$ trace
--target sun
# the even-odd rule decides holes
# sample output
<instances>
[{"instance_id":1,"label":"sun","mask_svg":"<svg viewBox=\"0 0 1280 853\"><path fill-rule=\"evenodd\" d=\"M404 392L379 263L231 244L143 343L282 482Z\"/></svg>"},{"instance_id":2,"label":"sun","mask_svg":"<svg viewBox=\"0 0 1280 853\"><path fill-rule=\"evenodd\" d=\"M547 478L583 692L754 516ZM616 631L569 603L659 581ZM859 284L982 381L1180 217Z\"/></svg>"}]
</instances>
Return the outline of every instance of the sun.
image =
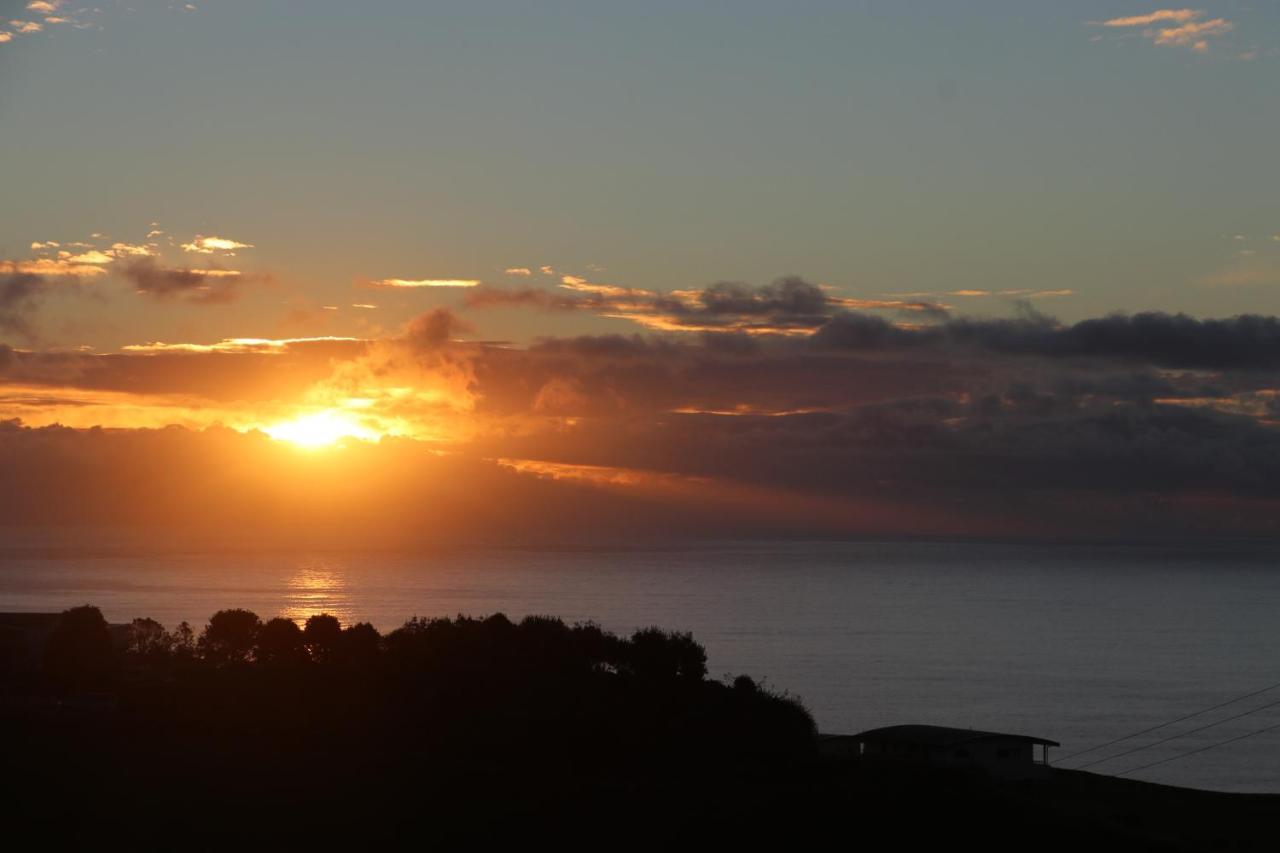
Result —
<instances>
[{"instance_id":1,"label":"sun","mask_svg":"<svg viewBox=\"0 0 1280 853\"><path fill-rule=\"evenodd\" d=\"M380 436L376 433L340 411L332 409L301 416L263 428L264 432L273 439L289 442L305 449L317 449L334 445L344 438L355 438L368 441L375 440Z\"/></svg>"}]
</instances>

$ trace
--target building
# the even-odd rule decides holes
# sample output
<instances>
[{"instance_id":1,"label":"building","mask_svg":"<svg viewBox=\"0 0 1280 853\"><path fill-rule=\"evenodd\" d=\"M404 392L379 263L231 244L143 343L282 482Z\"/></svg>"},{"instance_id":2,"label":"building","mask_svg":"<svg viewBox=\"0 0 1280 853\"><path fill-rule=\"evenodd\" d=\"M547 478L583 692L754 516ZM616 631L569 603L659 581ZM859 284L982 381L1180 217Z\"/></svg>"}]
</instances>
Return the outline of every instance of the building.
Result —
<instances>
[{"instance_id":1,"label":"building","mask_svg":"<svg viewBox=\"0 0 1280 853\"><path fill-rule=\"evenodd\" d=\"M9 673L38 670L44 646L60 618L60 613L7 613L0 613L0 672Z\"/></svg>"},{"instance_id":2,"label":"building","mask_svg":"<svg viewBox=\"0 0 1280 853\"><path fill-rule=\"evenodd\" d=\"M0 673L30 672L40 669L45 646L62 617L62 613L14 612L0 612ZM129 626L122 624L107 624L114 647L121 650L127 642Z\"/></svg>"},{"instance_id":3,"label":"building","mask_svg":"<svg viewBox=\"0 0 1280 853\"><path fill-rule=\"evenodd\" d=\"M875 761L898 762L938 767L978 769L1003 778L1032 778L1048 774L1048 748L1060 746L1058 742L1038 737L927 725L899 725L869 730L855 735L820 735L819 750L827 756Z\"/></svg>"}]
</instances>

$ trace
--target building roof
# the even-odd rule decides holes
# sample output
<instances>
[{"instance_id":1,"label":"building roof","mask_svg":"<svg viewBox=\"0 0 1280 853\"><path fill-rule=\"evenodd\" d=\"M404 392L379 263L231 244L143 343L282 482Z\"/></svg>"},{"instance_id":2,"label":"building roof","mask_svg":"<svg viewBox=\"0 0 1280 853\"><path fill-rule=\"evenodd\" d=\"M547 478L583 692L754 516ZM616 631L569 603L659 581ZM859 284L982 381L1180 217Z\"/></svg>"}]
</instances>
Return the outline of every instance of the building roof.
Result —
<instances>
[{"instance_id":1,"label":"building roof","mask_svg":"<svg viewBox=\"0 0 1280 853\"><path fill-rule=\"evenodd\" d=\"M1010 740L1055 747L1060 746L1058 742L1042 738L1024 735L993 732L928 725L909 724L891 726L869 730L853 736L855 740L873 742L907 742L920 744L926 746L951 747L976 741L993 739Z\"/></svg>"},{"instance_id":2,"label":"building roof","mask_svg":"<svg viewBox=\"0 0 1280 853\"><path fill-rule=\"evenodd\" d=\"M54 623L62 617L60 612L51 613L37 612L0 612L0 624L19 626L28 626L50 624Z\"/></svg>"}]
</instances>

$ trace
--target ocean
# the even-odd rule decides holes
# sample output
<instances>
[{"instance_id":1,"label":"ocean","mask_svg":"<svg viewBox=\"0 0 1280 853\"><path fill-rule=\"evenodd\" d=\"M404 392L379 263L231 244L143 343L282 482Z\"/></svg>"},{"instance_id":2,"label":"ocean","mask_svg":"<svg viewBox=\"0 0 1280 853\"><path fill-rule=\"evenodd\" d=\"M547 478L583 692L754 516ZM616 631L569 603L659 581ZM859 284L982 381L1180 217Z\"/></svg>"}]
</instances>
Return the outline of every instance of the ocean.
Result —
<instances>
[{"instance_id":1,"label":"ocean","mask_svg":"<svg viewBox=\"0 0 1280 853\"><path fill-rule=\"evenodd\" d=\"M624 633L649 625L691 631L706 647L713 677L746 673L804 701L823 732L846 733L897 723L928 723L1030 734L1062 742L1049 759L1071 767L1140 747L1147 748L1089 767L1095 772L1118 773L1205 747L1209 749L1133 773L1133 779L1228 791L1280 792L1280 730L1223 742L1280 723L1280 570L1276 552L1243 546L1182 547L860 542L750 542L660 548L565 550L461 549L414 555L373 552L225 554L136 553L35 557L15 552L0 557L0 611L52 611L83 603L97 604L112 623L147 615L170 627L185 619L199 630L213 611L246 606L264 618L330 612L346 622L367 621L386 632L412 616L551 614ZM1277 688L1085 756L1065 756L1273 685Z\"/></svg>"}]
</instances>

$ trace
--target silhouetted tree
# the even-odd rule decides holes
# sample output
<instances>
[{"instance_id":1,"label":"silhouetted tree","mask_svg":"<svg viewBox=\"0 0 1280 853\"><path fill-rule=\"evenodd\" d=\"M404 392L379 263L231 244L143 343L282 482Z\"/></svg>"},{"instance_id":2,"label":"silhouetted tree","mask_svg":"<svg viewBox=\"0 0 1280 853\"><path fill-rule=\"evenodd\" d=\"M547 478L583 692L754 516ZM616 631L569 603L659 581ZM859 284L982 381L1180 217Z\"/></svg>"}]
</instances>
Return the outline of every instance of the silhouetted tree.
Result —
<instances>
[{"instance_id":1,"label":"silhouetted tree","mask_svg":"<svg viewBox=\"0 0 1280 853\"><path fill-rule=\"evenodd\" d=\"M251 658L261 626L260 618L252 611L237 608L219 611L212 616L199 641L200 652L205 659L216 664L244 663Z\"/></svg>"},{"instance_id":2,"label":"silhouetted tree","mask_svg":"<svg viewBox=\"0 0 1280 853\"><path fill-rule=\"evenodd\" d=\"M113 648L109 628L100 610L95 606L84 605L64 611L47 641L44 652L44 665L50 676L68 686L86 687L95 686L103 681L111 668L113 657Z\"/></svg>"},{"instance_id":3,"label":"silhouetted tree","mask_svg":"<svg viewBox=\"0 0 1280 853\"><path fill-rule=\"evenodd\" d=\"M266 622L258 632L255 657L258 662L277 665L294 665L306 660L307 656L303 641L303 632L294 621L280 616Z\"/></svg>"},{"instance_id":4,"label":"silhouetted tree","mask_svg":"<svg viewBox=\"0 0 1280 853\"><path fill-rule=\"evenodd\" d=\"M310 616L306 621L304 632L304 642L313 659L322 662L332 659L338 648L341 641L342 630L340 621L336 617L325 613Z\"/></svg>"},{"instance_id":5,"label":"silhouetted tree","mask_svg":"<svg viewBox=\"0 0 1280 853\"><path fill-rule=\"evenodd\" d=\"M130 655L149 660L161 660L170 654L172 646L172 636L165 631L163 625L151 618L137 618L130 623L127 630L125 650Z\"/></svg>"},{"instance_id":6,"label":"silhouetted tree","mask_svg":"<svg viewBox=\"0 0 1280 853\"><path fill-rule=\"evenodd\" d=\"M678 677L697 679L706 677L706 650L687 632L667 632L655 626L633 632L626 654L627 662L634 673L640 677L666 679Z\"/></svg>"},{"instance_id":7,"label":"silhouetted tree","mask_svg":"<svg viewBox=\"0 0 1280 853\"><path fill-rule=\"evenodd\" d=\"M178 624L173 631L169 633L168 638L169 647L174 657L185 660L193 659L196 649L196 642L194 632L190 624L184 620Z\"/></svg>"},{"instance_id":8,"label":"silhouetted tree","mask_svg":"<svg viewBox=\"0 0 1280 853\"><path fill-rule=\"evenodd\" d=\"M380 652L381 642L381 635L371 624L362 622L350 626L342 631L339 656L343 662L353 664L362 664L374 660Z\"/></svg>"}]
</instances>

